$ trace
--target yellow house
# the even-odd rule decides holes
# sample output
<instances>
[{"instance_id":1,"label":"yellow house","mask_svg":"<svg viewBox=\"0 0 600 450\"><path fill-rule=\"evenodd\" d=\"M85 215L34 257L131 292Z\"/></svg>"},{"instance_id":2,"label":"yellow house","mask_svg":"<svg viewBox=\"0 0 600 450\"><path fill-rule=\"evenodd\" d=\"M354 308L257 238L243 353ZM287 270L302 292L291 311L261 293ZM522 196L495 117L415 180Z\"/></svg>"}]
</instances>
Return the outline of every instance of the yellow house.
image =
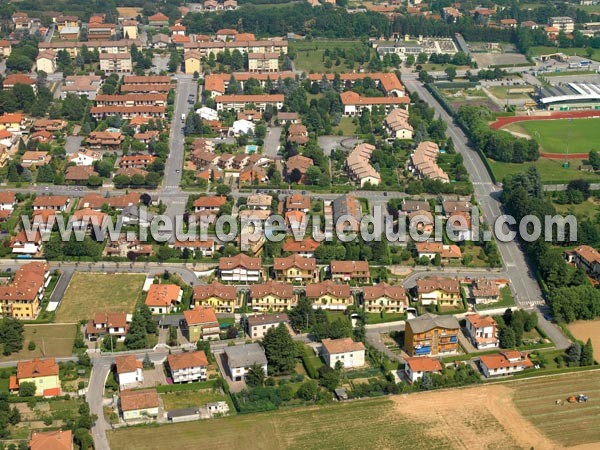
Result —
<instances>
[{"instance_id":1,"label":"yellow house","mask_svg":"<svg viewBox=\"0 0 600 450\"><path fill-rule=\"evenodd\" d=\"M17 131L21 131L21 125L24 121L24 117L23 114L17 113L6 113L0 116L0 130Z\"/></svg>"},{"instance_id":2,"label":"yellow house","mask_svg":"<svg viewBox=\"0 0 600 450\"><path fill-rule=\"evenodd\" d=\"M235 286L224 285L217 281L212 281L214 282L208 285L199 285L194 287L193 294L193 299L194 308L199 307L211 307L218 313L233 312L238 306L236 291Z\"/></svg>"},{"instance_id":3,"label":"yellow house","mask_svg":"<svg viewBox=\"0 0 600 450\"><path fill-rule=\"evenodd\" d=\"M201 56L199 52L194 50L186 51L184 58L185 62L185 73L192 75L196 72L201 73Z\"/></svg>"},{"instance_id":4,"label":"yellow house","mask_svg":"<svg viewBox=\"0 0 600 450\"><path fill-rule=\"evenodd\" d=\"M141 390L121 390L120 401L121 410L125 421L131 421L155 418L158 416L159 402L158 394L156 389L145 389Z\"/></svg>"},{"instance_id":5,"label":"yellow house","mask_svg":"<svg viewBox=\"0 0 600 450\"><path fill-rule=\"evenodd\" d=\"M17 390L21 384L26 382L35 384L36 388L35 396L51 397L60 395L59 367L54 358L47 359L35 359L28 361L20 361L17 365L17 373L16 377L11 377L10 386L10 390Z\"/></svg>"},{"instance_id":6,"label":"yellow house","mask_svg":"<svg viewBox=\"0 0 600 450\"><path fill-rule=\"evenodd\" d=\"M189 342L194 343L200 340L218 340L219 338L220 329L217 317L213 309L209 307L197 307L192 310L188 310L184 311L184 317L185 327L182 327L182 331L186 334Z\"/></svg>"},{"instance_id":7,"label":"yellow house","mask_svg":"<svg viewBox=\"0 0 600 450\"><path fill-rule=\"evenodd\" d=\"M289 283L312 283L318 281L318 272L316 266L316 260L313 258L306 258L296 254L283 258L274 258L274 263L273 268L276 280L283 281Z\"/></svg>"},{"instance_id":8,"label":"yellow house","mask_svg":"<svg viewBox=\"0 0 600 450\"><path fill-rule=\"evenodd\" d=\"M436 277L420 279L417 282L417 289L419 302L424 305L436 304L442 306L458 306L462 304L460 284L458 280L450 278Z\"/></svg>"},{"instance_id":9,"label":"yellow house","mask_svg":"<svg viewBox=\"0 0 600 450\"><path fill-rule=\"evenodd\" d=\"M133 40L137 39L138 31L138 25L137 21L133 20L128 20L123 22L123 35L125 39L133 39Z\"/></svg>"},{"instance_id":10,"label":"yellow house","mask_svg":"<svg viewBox=\"0 0 600 450\"><path fill-rule=\"evenodd\" d=\"M314 309L323 308L321 309L336 310L345 310L354 303L354 299L351 293L349 286L344 284L337 284L330 280L325 281L320 283L307 285L306 290L306 297L312 301Z\"/></svg>"},{"instance_id":11,"label":"yellow house","mask_svg":"<svg viewBox=\"0 0 600 450\"><path fill-rule=\"evenodd\" d=\"M56 53L50 50L46 50L39 53L36 59L36 66L38 71L42 71L48 74L53 74L56 70L56 63L57 57Z\"/></svg>"},{"instance_id":12,"label":"yellow house","mask_svg":"<svg viewBox=\"0 0 600 450\"><path fill-rule=\"evenodd\" d=\"M45 284L49 276L48 265L42 262L33 262L24 265L17 270L11 283L6 285L0 286L0 315L21 319L26 319L30 320L35 319L39 311ZM18 235L13 239L20 239Z\"/></svg>"},{"instance_id":13,"label":"yellow house","mask_svg":"<svg viewBox=\"0 0 600 450\"><path fill-rule=\"evenodd\" d=\"M255 311L283 311L296 305L296 297L293 292L293 288L290 284L279 283L272 281L262 284L258 284L252 285L248 302L248 306Z\"/></svg>"},{"instance_id":14,"label":"yellow house","mask_svg":"<svg viewBox=\"0 0 600 450\"><path fill-rule=\"evenodd\" d=\"M371 313L378 313L382 311L390 313L401 313L409 304L405 289L401 286L393 286L384 282L373 286L365 286L363 289L363 302L365 311Z\"/></svg>"}]
</instances>

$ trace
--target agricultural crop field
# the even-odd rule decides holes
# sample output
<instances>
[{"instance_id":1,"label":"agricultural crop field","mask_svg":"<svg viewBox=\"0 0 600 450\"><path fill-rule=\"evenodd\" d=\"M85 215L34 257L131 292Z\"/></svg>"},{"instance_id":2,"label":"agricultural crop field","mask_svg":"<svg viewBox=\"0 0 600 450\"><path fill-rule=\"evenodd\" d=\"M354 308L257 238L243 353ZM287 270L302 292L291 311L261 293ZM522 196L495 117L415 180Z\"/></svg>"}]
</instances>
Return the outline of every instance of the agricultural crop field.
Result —
<instances>
[{"instance_id":1,"label":"agricultural crop field","mask_svg":"<svg viewBox=\"0 0 600 450\"><path fill-rule=\"evenodd\" d=\"M45 357L62 357L71 356L73 352L73 345L76 333L76 326L73 324L49 324L45 325L25 325L24 330L25 339L23 345L23 349L19 352L6 356L0 355L0 362ZM34 343L36 348L29 350L30 341Z\"/></svg>"},{"instance_id":2,"label":"agricultural crop field","mask_svg":"<svg viewBox=\"0 0 600 450\"><path fill-rule=\"evenodd\" d=\"M84 319L91 319L93 312L132 312L140 295L146 275L134 274L106 274L77 272L73 276L57 311L56 321L64 323L74 323Z\"/></svg>"},{"instance_id":3,"label":"agricultural crop field","mask_svg":"<svg viewBox=\"0 0 600 450\"><path fill-rule=\"evenodd\" d=\"M600 362L600 320L582 320L580 321L574 322L568 325L568 328L575 338L585 343L588 338L591 339L594 350L594 357L596 361Z\"/></svg>"}]
</instances>

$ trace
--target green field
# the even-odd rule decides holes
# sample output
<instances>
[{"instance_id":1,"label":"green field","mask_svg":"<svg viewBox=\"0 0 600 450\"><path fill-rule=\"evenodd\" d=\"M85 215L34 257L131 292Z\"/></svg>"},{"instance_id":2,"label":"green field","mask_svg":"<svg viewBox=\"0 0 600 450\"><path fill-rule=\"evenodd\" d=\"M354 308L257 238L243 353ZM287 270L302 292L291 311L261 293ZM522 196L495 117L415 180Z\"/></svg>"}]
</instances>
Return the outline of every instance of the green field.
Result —
<instances>
[{"instance_id":1,"label":"green field","mask_svg":"<svg viewBox=\"0 0 600 450\"><path fill-rule=\"evenodd\" d=\"M568 376L559 376L527 380L509 385L516 389L514 401L521 414L530 421L543 433L551 439L565 446L572 446L600 441L600 387L600 373L596 371L573 374ZM568 396L575 395L586 393L590 399L587 403L565 403L561 405L555 405L557 399L565 400Z\"/></svg>"},{"instance_id":2,"label":"green field","mask_svg":"<svg viewBox=\"0 0 600 450\"><path fill-rule=\"evenodd\" d=\"M507 129L519 133L523 133L527 134L538 141L543 152L565 154L568 146L569 153L587 153L591 150L600 150L600 119L591 118L593 119L557 120L524 121L509 125Z\"/></svg>"},{"instance_id":3,"label":"green field","mask_svg":"<svg viewBox=\"0 0 600 450\"><path fill-rule=\"evenodd\" d=\"M452 448L445 440L424 435L422 431L425 425L394 412L394 404L389 398L357 402L243 415L151 428L130 428L108 432L110 447L114 449L163 449L173 446L180 450L210 447L220 448L275 449L293 448L298 449L351 449L396 448L402 443L402 449Z\"/></svg>"},{"instance_id":4,"label":"green field","mask_svg":"<svg viewBox=\"0 0 600 450\"><path fill-rule=\"evenodd\" d=\"M64 323L74 323L84 319L91 319L95 312L117 312L121 311L132 312L137 301L141 295L145 275L135 274L109 274L76 272L73 276L57 311L56 321Z\"/></svg>"},{"instance_id":5,"label":"green field","mask_svg":"<svg viewBox=\"0 0 600 450\"><path fill-rule=\"evenodd\" d=\"M530 52L532 56L538 56L546 54L558 53L562 53L566 55L574 55L586 58L588 58L587 53L585 48L562 48L543 46L535 46L530 48ZM595 60L600 61L600 49L594 49L593 55L589 58Z\"/></svg>"},{"instance_id":6,"label":"green field","mask_svg":"<svg viewBox=\"0 0 600 450\"><path fill-rule=\"evenodd\" d=\"M510 99L530 99L528 92L524 92L522 86L514 87L511 89L505 86L494 86L487 88L489 92L498 98L502 100ZM533 92L533 88L531 88L530 92Z\"/></svg>"},{"instance_id":7,"label":"green field","mask_svg":"<svg viewBox=\"0 0 600 450\"><path fill-rule=\"evenodd\" d=\"M302 70L308 72L340 72L352 71L346 65L346 61L340 57L340 66L335 66L335 58L332 58L332 65L329 69L325 67L323 58L325 49L331 50L335 48L344 49L356 49L361 46L366 50L367 46L359 41L329 40L325 41L294 41L290 42L289 47L290 52L295 53L294 63L296 70ZM354 62L354 68L358 68L358 63Z\"/></svg>"},{"instance_id":8,"label":"green field","mask_svg":"<svg viewBox=\"0 0 600 450\"><path fill-rule=\"evenodd\" d=\"M25 325L25 338L23 348L20 352L6 356L0 355L0 362L35 358L38 357L62 357L71 356L76 333L76 326L72 324L49 324L47 325ZM28 346L32 340L37 348L29 352Z\"/></svg>"},{"instance_id":9,"label":"green field","mask_svg":"<svg viewBox=\"0 0 600 450\"><path fill-rule=\"evenodd\" d=\"M508 175L525 172L529 166L534 165L538 170L544 184L554 184L567 183L574 179L585 179L591 182L596 182L600 181L600 176L592 172L585 172L577 169L585 162L578 159L571 159L569 168L562 167L563 161L559 160L543 158L539 158L537 161L528 163L510 163L498 162L491 160L488 161L496 180L500 182Z\"/></svg>"},{"instance_id":10,"label":"green field","mask_svg":"<svg viewBox=\"0 0 600 450\"><path fill-rule=\"evenodd\" d=\"M184 391L161 394L164 403L164 407L166 411L194 407L201 407L211 402L222 401L226 400L224 396L219 392L208 389L196 391Z\"/></svg>"}]
</instances>

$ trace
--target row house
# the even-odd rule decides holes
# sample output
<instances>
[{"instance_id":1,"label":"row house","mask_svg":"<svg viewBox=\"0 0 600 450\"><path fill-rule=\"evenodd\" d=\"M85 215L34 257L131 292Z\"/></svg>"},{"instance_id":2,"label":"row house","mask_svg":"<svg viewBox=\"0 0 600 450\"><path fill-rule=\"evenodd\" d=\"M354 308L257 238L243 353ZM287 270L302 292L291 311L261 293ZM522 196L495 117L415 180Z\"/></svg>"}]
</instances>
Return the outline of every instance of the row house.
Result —
<instances>
[{"instance_id":1,"label":"row house","mask_svg":"<svg viewBox=\"0 0 600 450\"><path fill-rule=\"evenodd\" d=\"M255 311L284 311L289 309L296 305L297 301L297 297L293 292L293 285L271 281L261 284L255 284L251 286L248 302L248 306Z\"/></svg>"},{"instance_id":2,"label":"row house","mask_svg":"<svg viewBox=\"0 0 600 450\"><path fill-rule=\"evenodd\" d=\"M138 105L136 106L92 106L90 109L90 114L97 119L102 119L111 116L118 116L124 119L131 119L135 117L145 117L157 119L164 119L166 110L165 106L155 105Z\"/></svg>"},{"instance_id":3,"label":"row house","mask_svg":"<svg viewBox=\"0 0 600 450\"><path fill-rule=\"evenodd\" d=\"M373 107L384 107L387 112L388 112L395 108L403 107L407 108L410 103L410 98L405 96L403 97L364 97L352 91L347 91L340 94L340 98L344 107L344 116L359 116L365 108L372 112Z\"/></svg>"},{"instance_id":4,"label":"row house","mask_svg":"<svg viewBox=\"0 0 600 450\"><path fill-rule=\"evenodd\" d=\"M411 319L406 322L404 345L405 349L410 356L435 356L441 354L446 354L458 352L458 334L460 329L460 325L455 317L450 315L444 316L439 316L429 313L427 313L414 319Z\"/></svg>"},{"instance_id":5,"label":"row house","mask_svg":"<svg viewBox=\"0 0 600 450\"><path fill-rule=\"evenodd\" d=\"M428 241L424 242L416 242L416 248L419 258L425 257L432 261L439 255L442 262L455 261L462 259L462 253L459 246L455 245L447 245L440 242L431 242Z\"/></svg>"},{"instance_id":6,"label":"row house","mask_svg":"<svg viewBox=\"0 0 600 450\"><path fill-rule=\"evenodd\" d=\"M330 280L327 280L320 283L315 283L307 285L305 291L306 298L312 302L313 309L324 309L338 311L344 311L350 306L354 304L354 298L347 284L338 284Z\"/></svg>"},{"instance_id":7,"label":"row house","mask_svg":"<svg viewBox=\"0 0 600 450\"><path fill-rule=\"evenodd\" d=\"M319 275L316 263L316 259L312 258L307 258L297 255L291 255L291 256L280 258L274 258L273 270L275 279L289 283L295 283L306 284L318 281Z\"/></svg>"},{"instance_id":8,"label":"row house","mask_svg":"<svg viewBox=\"0 0 600 450\"><path fill-rule=\"evenodd\" d=\"M370 282L370 273L368 261L340 261L332 260L330 263L330 272L332 280L336 281L353 281L366 284Z\"/></svg>"},{"instance_id":9,"label":"row house","mask_svg":"<svg viewBox=\"0 0 600 450\"><path fill-rule=\"evenodd\" d=\"M393 286L384 282L377 285L369 286L365 286L362 293L363 305L366 312L373 313L403 313L409 305L409 300L405 289L401 286Z\"/></svg>"},{"instance_id":10,"label":"row house","mask_svg":"<svg viewBox=\"0 0 600 450\"><path fill-rule=\"evenodd\" d=\"M266 73L236 72L230 74L223 74L215 73L206 75L205 78L204 90L209 93L212 98L214 98L220 95L224 95L232 77L239 84L242 89L244 89L245 83L250 79L258 81L262 88L269 82L275 85L279 80L292 79L296 79L296 73L289 71L284 72ZM291 114L289 113L279 113L279 117L282 114ZM297 118L297 113L291 113L296 115Z\"/></svg>"},{"instance_id":11,"label":"row house","mask_svg":"<svg viewBox=\"0 0 600 450\"><path fill-rule=\"evenodd\" d=\"M225 95L217 96L215 99L218 111L228 111L226 110L242 111L246 109L248 105L252 105L252 107L258 111L264 112L267 106L270 105L276 110L280 110L283 106L284 99L284 95L280 94L271 94L267 95Z\"/></svg>"},{"instance_id":12,"label":"row house","mask_svg":"<svg viewBox=\"0 0 600 450\"><path fill-rule=\"evenodd\" d=\"M232 257L226 257L220 258L219 265L219 274L222 281L229 282L256 283L262 277L261 260L262 259L250 257L244 254L239 254Z\"/></svg>"},{"instance_id":13,"label":"row house","mask_svg":"<svg viewBox=\"0 0 600 450\"><path fill-rule=\"evenodd\" d=\"M108 131L94 131L90 133L86 139L86 143L92 148L99 149L105 149L116 150L120 148L123 143L125 138L123 134L119 131L114 132Z\"/></svg>"},{"instance_id":14,"label":"row house","mask_svg":"<svg viewBox=\"0 0 600 450\"><path fill-rule=\"evenodd\" d=\"M361 143L354 147L353 151L350 151L346 159L345 164L351 178L362 187L368 184L374 186L381 184L381 177L377 170L370 164L370 160L372 153L375 149L375 146L365 143Z\"/></svg>"},{"instance_id":15,"label":"row house","mask_svg":"<svg viewBox=\"0 0 600 450\"><path fill-rule=\"evenodd\" d=\"M127 39L122 39L120 40L113 40L91 41L84 42L76 41L63 41L41 42L37 45L40 51L47 50L53 50L58 53L61 50L67 51L72 58L75 58L83 46L85 46L91 51L97 50L101 54L107 53L110 54L116 54L120 53L124 54L128 54L132 45L136 45L139 49L143 47L141 40Z\"/></svg>"},{"instance_id":16,"label":"row house","mask_svg":"<svg viewBox=\"0 0 600 450\"><path fill-rule=\"evenodd\" d=\"M201 340L219 340L220 328L214 309L211 307L198 306L193 309L184 311L184 319L182 331L190 343L195 343Z\"/></svg>"},{"instance_id":17,"label":"row house","mask_svg":"<svg viewBox=\"0 0 600 450\"><path fill-rule=\"evenodd\" d=\"M195 50L199 52L202 58L209 58L211 54L216 57L227 49L231 52L238 49L242 54L259 53L265 53L288 54L288 44L286 40L274 39L272 40L255 40L245 41L223 42L219 41L211 42L192 42L184 44L184 52Z\"/></svg>"},{"instance_id":18,"label":"row house","mask_svg":"<svg viewBox=\"0 0 600 450\"><path fill-rule=\"evenodd\" d=\"M448 174L438 166L437 159L440 153L439 147L436 143L429 141L424 141L419 144L411 156L410 167L414 173L423 178L428 178L434 180L439 180L445 183L450 181Z\"/></svg>"},{"instance_id":19,"label":"row house","mask_svg":"<svg viewBox=\"0 0 600 450\"><path fill-rule=\"evenodd\" d=\"M436 277L422 278L417 281L417 289L418 299L421 305L430 305L449 306L453 307L461 305L462 301L460 284L457 279L440 277Z\"/></svg>"},{"instance_id":20,"label":"row house","mask_svg":"<svg viewBox=\"0 0 600 450\"><path fill-rule=\"evenodd\" d=\"M21 266L15 273L13 280L9 283L0 287L0 316L16 318L26 320L32 320L36 318L40 308L41 303L44 297L44 290L49 282L50 276L48 265L42 262L33 262Z\"/></svg>"},{"instance_id":21,"label":"row house","mask_svg":"<svg viewBox=\"0 0 600 450\"><path fill-rule=\"evenodd\" d=\"M534 366L527 353L514 350L507 350L497 354L485 355L481 355L479 359L480 366L483 373L487 378L499 376L505 376L514 374L530 368Z\"/></svg>"},{"instance_id":22,"label":"row house","mask_svg":"<svg viewBox=\"0 0 600 450\"><path fill-rule=\"evenodd\" d=\"M391 97L402 97L406 96L406 92L405 88L394 72L377 72L375 73L344 73L338 74L330 73L326 74L318 73L313 73L308 75L308 80L312 82L318 82L323 88L325 80L330 83L334 81L338 77L342 86L348 90L352 89L357 81L369 78L373 80L386 96Z\"/></svg>"},{"instance_id":23,"label":"row house","mask_svg":"<svg viewBox=\"0 0 600 450\"><path fill-rule=\"evenodd\" d=\"M127 168L146 169L156 161L156 157L152 155L129 155L121 157L118 164L120 168Z\"/></svg>"},{"instance_id":24,"label":"row house","mask_svg":"<svg viewBox=\"0 0 600 450\"><path fill-rule=\"evenodd\" d=\"M100 53L100 70L101 70L107 73L115 73L119 74L124 73L130 73L133 69L131 54L127 52L128 53Z\"/></svg>"},{"instance_id":25,"label":"row house","mask_svg":"<svg viewBox=\"0 0 600 450\"><path fill-rule=\"evenodd\" d=\"M116 95L98 94L96 97L96 106L130 106L151 105L166 106L167 102L167 93L128 93L130 94Z\"/></svg>"},{"instance_id":26,"label":"row house","mask_svg":"<svg viewBox=\"0 0 600 450\"><path fill-rule=\"evenodd\" d=\"M204 351L195 351L178 354L171 354L167 356L167 362L173 383L186 383L198 381L205 381L207 378L207 373L208 361Z\"/></svg>"},{"instance_id":27,"label":"row house","mask_svg":"<svg viewBox=\"0 0 600 450\"><path fill-rule=\"evenodd\" d=\"M192 300L192 302L194 309L201 307L209 307L218 313L233 313L238 306L236 290L235 286L229 285L225 285L215 280L211 283L206 285L200 285L194 286Z\"/></svg>"},{"instance_id":28,"label":"row house","mask_svg":"<svg viewBox=\"0 0 600 450\"><path fill-rule=\"evenodd\" d=\"M400 108L392 110L385 118L384 125L389 135L394 139L412 139L414 130L408 121L409 115L408 111Z\"/></svg>"},{"instance_id":29,"label":"row house","mask_svg":"<svg viewBox=\"0 0 600 450\"><path fill-rule=\"evenodd\" d=\"M95 341L103 339L105 335L115 336L119 342L123 342L129 329L129 325L131 321L131 316L124 312L117 312L109 313L101 312L99 313L95 313L93 319L88 322L86 328L86 338L91 341Z\"/></svg>"},{"instance_id":30,"label":"row house","mask_svg":"<svg viewBox=\"0 0 600 450\"><path fill-rule=\"evenodd\" d=\"M246 332L252 339L262 339L269 330L278 327L281 323L288 325L289 323L288 315L284 313L278 313L276 314L258 314L246 317L245 321L244 321Z\"/></svg>"},{"instance_id":31,"label":"row house","mask_svg":"<svg viewBox=\"0 0 600 450\"><path fill-rule=\"evenodd\" d=\"M497 331L497 322L490 316L482 316L478 314L470 314L466 316L466 327L469 336L474 346L478 349L486 349L498 347L499 343Z\"/></svg>"}]
</instances>

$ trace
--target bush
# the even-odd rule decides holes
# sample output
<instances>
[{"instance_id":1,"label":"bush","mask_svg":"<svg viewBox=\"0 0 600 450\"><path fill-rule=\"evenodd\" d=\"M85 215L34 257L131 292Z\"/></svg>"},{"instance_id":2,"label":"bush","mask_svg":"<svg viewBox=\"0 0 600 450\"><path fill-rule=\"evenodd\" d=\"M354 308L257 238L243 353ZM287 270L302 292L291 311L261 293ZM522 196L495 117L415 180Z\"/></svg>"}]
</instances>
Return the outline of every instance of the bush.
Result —
<instances>
[{"instance_id":1,"label":"bush","mask_svg":"<svg viewBox=\"0 0 600 450\"><path fill-rule=\"evenodd\" d=\"M33 351L36 349L36 345L35 342L31 341L30 341L28 345L28 349L29 351Z\"/></svg>"}]
</instances>

